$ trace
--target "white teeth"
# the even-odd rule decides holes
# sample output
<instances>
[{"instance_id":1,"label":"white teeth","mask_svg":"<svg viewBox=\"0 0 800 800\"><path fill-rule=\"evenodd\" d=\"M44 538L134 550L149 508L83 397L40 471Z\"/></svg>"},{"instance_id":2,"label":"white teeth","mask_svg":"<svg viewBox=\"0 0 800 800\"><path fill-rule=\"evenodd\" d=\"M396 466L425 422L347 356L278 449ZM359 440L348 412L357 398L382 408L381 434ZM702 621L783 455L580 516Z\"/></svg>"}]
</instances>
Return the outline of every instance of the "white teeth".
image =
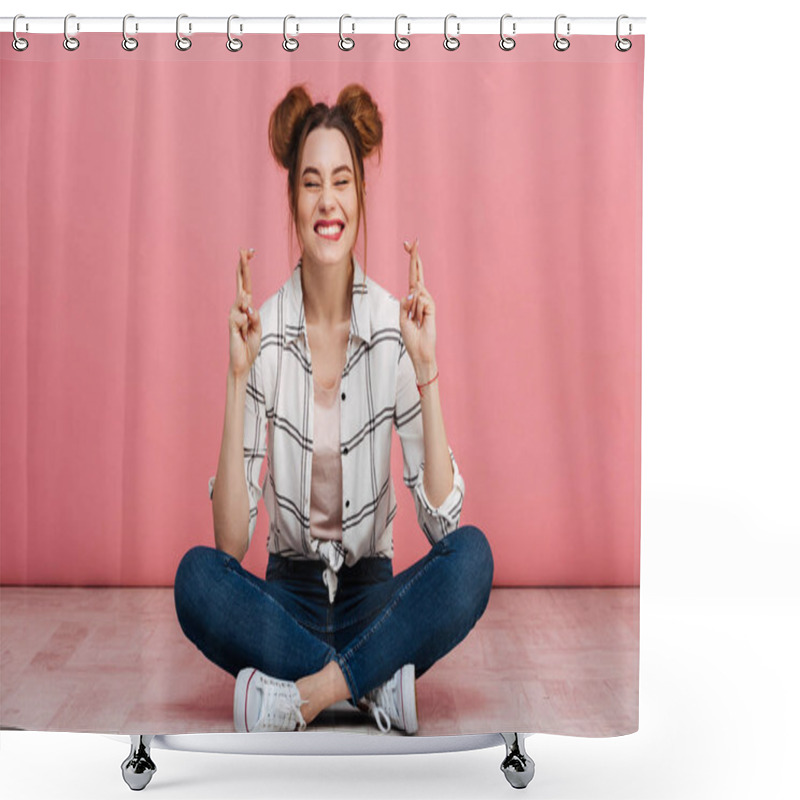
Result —
<instances>
[{"instance_id":1,"label":"white teeth","mask_svg":"<svg viewBox=\"0 0 800 800\"><path fill-rule=\"evenodd\" d=\"M317 228L317 232L322 235L334 235L339 232L342 228L342 226L338 225L325 226L321 226Z\"/></svg>"}]
</instances>

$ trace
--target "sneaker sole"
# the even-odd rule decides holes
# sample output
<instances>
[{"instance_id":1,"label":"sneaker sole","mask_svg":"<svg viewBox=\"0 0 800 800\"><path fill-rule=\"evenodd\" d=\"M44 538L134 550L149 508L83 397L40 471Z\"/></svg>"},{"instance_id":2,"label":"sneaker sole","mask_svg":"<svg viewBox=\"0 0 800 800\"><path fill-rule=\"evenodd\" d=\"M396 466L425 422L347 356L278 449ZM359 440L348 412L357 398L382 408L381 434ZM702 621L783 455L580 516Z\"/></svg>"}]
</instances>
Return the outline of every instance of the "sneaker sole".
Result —
<instances>
[{"instance_id":1,"label":"sneaker sole","mask_svg":"<svg viewBox=\"0 0 800 800\"><path fill-rule=\"evenodd\" d=\"M244 668L238 673L236 681L234 697L234 726L236 732L249 732L246 716L248 693L252 680L257 671L255 668Z\"/></svg>"},{"instance_id":2,"label":"sneaker sole","mask_svg":"<svg viewBox=\"0 0 800 800\"><path fill-rule=\"evenodd\" d=\"M402 667L400 685L400 695L401 711L404 724L405 733L410 734L416 733L418 729L418 720L416 700L415 681L415 669L414 664L407 664Z\"/></svg>"}]
</instances>

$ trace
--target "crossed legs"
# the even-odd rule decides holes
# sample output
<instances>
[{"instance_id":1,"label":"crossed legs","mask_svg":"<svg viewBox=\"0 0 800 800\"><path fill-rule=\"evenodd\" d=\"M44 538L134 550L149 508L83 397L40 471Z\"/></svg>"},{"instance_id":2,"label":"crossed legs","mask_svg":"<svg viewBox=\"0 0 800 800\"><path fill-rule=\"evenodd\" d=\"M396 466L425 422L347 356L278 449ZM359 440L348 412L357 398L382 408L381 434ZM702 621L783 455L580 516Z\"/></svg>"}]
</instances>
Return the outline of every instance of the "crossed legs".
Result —
<instances>
[{"instance_id":1,"label":"crossed legs","mask_svg":"<svg viewBox=\"0 0 800 800\"><path fill-rule=\"evenodd\" d=\"M364 694L389 679L402 664L414 663L417 678L462 640L487 608L493 572L492 552L484 534L473 526L463 526L435 544L423 558L390 580L360 588L364 593L360 623L339 633L349 639L337 648L327 642L321 618L329 613L313 607L306 598L292 595L279 581L263 580L243 569L236 559L214 548L199 546L188 551L180 563L175 580L176 612L184 633L209 659L233 675L249 665L275 678L294 681L304 702L301 709L307 724L328 706L350 697L356 704Z\"/></svg>"}]
</instances>

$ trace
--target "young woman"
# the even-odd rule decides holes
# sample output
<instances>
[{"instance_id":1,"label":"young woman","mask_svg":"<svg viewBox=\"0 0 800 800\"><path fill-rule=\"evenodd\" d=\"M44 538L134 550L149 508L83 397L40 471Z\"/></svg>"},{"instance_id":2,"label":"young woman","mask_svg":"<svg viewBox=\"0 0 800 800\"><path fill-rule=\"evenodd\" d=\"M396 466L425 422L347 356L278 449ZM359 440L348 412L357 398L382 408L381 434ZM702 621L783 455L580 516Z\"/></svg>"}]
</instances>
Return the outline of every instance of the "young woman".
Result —
<instances>
[{"instance_id":1,"label":"young woman","mask_svg":"<svg viewBox=\"0 0 800 800\"><path fill-rule=\"evenodd\" d=\"M302 255L287 283L255 312L252 307L250 267L253 251L240 251L236 300L229 314L230 354L223 435L216 476L210 480L216 548L195 546L182 559L175 578L176 613L184 632L209 659L236 677L233 718L236 731L303 730L323 709L345 699L373 715L383 733L393 726L410 734L418 729L414 681L466 637L487 606L493 575L493 558L485 535L473 526L458 527L465 486L447 441L439 397L434 302L425 285L418 243L403 243L409 259L408 289L400 302L365 275L353 252L363 216L366 252L364 159L381 145L383 120L366 89L353 83L342 90L334 107L312 102L304 87L293 86L269 119L272 155L288 170L288 201ZM398 575L392 575L392 522L397 510L390 472L391 428L397 430L404 454L404 481L413 494L418 521L432 546L426 556ZM255 528L258 499L263 496L269 514L268 563L265 581L240 566ZM262 485L259 476L265 454L268 464Z\"/></svg>"}]
</instances>

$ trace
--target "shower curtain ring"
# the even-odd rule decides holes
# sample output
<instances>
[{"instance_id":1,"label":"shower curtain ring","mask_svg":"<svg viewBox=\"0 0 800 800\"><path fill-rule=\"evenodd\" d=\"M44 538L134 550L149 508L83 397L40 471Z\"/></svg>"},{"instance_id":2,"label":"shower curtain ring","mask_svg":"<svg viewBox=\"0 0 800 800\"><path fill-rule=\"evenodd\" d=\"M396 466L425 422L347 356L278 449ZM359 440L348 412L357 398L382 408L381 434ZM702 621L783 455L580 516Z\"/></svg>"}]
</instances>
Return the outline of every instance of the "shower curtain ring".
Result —
<instances>
[{"instance_id":1,"label":"shower curtain ring","mask_svg":"<svg viewBox=\"0 0 800 800\"><path fill-rule=\"evenodd\" d=\"M239 16L234 14L229 16L227 22L227 39L226 46L229 51L233 52L237 52L242 49L243 45L242 40L231 36L231 22L233 18L239 19Z\"/></svg>"},{"instance_id":2,"label":"shower curtain ring","mask_svg":"<svg viewBox=\"0 0 800 800\"><path fill-rule=\"evenodd\" d=\"M344 37L342 30L343 22L344 18L353 19L349 14L343 14L339 20L339 33L340 39L338 44L340 48L345 51L352 50L355 44L354 40L348 37ZM355 22L352 26L352 31L355 32Z\"/></svg>"},{"instance_id":3,"label":"shower curtain ring","mask_svg":"<svg viewBox=\"0 0 800 800\"><path fill-rule=\"evenodd\" d=\"M176 23L176 43L175 41L176 48L182 51L186 51L191 47L192 43L191 39L182 35L180 31L180 22L182 18L188 18L188 14L182 13L177 16ZM191 23L189 23L189 31L191 34Z\"/></svg>"},{"instance_id":4,"label":"shower curtain ring","mask_svg":"<svg viewBox=\"0 0 800 800\"><path fill-rule=\"evenodd\" d=\"M285 51L292 52L298 49L300 43L298 39L288 35L287 30L287 23L289 19L297 19L292 15L288 15L284 17L283 32L284 40L282 44ZM296 24L296 32L299 32L299 24Z\"/></svg>"},{"instance_id":5,"label":"shower curtain ring","mask_svg":"<svg viewBox=\"0 0 800 800\"><path fill-rule=\"evenodd\" d=\"M122 26L122 35L123 37L121 47L127 51L134 51L138 46L138 40L134 37L128 36L126 32L126 26L128 18L134 18L134 14L127 14L123 17ZM138 23L135 28L138 30Z\"/></svg>"},{"instance_id":6,"label":"shower curtain ring","mask_svg":"<svg viewBox=\"0 0 800 800\"><path fill-rule=\"evenodd\" d=\"M503 14L500 20L500 38L499 47L505 51L510 51L515 47L516 41L510 36L506 36L504 33L504 22L506 18L512 17L512 14ZM516 34L516 27L515 22L512 22L512 34Z\"/></svg>"},{"instance_id":7,"label":"shower curtain ring","mask_svg":"<svg viewBox=\"0 0 800 800\"><path fill-rule=\"evenodd\" d=\"M632 43L630 39L620 37L620 20L630 18L626 15L621 15L617 17L616 26L616 36L617 40L615 44L616 49L621 52L626 52L631 49ZM629 23L629 33L631 33L631 26Z\"/></svg>"},{"instance_id":8,"label":"shower curtain ring","mask_svg":"<svg viewBox=\"0 0 800 800\"><path fill-rule=\"evenodd\" d=\"M64 23L64 40L63 44L64 48L70 51L76 50L80 44L79 40L75 37L69 36L67 31L69 18L73 18L77 16L71 12L65 16ZM79 23L76 23L76 30L79 31Z\"/></svg>"},{"instance_id":9,"label":"shower curtain ring","mask_svg":"<svg viewBox=\"0 0 800 800\"><path fill-rule=\"evenodd\" d=\"M457 18L457 14L449 14L445 17L444 24L444 37L443 46L450 51L456 51L460 45L460 41L457 37L460 32L460 22L457 21L456 30L456 37L453 37L448 34L448 22L450 18Z\"/></svg>"},{"instance_id":10,"label":"shower curtain ring","mask_svg":"<svg viewBox=\"0 0 800 800\"><path fill-rule=\"evenodd\" d=\"M407 19L407 15L401 14L396 16L395 21L395 38L394 47L400 51L406 51L411 45L410 39L404 37L400 37L398 31L398 24L400 19L403 18ZM410 33L410 23L407 23L408 33Z\"/></svg>"},{"instance_id":11,"label":"shower curtain ring","mask_svg":"<svg viewBox=\"0 0 800 800\"><path fill-rule=\"evenodd\" d=\"M16 28L17 20L20 18L26 18L21 13L14 16L12 24L12 47L16 50L21 52L28 48L29 41L17 35Z\"/></svg>"},{"instance_id":12,"label":"shower curtain ring","mask_svg":"<svg viewBox=\"0 0 800 800\"><path fill-rule=\"evenodd\" d=\"M554 46L558 51L564 51L568 49L570 45L569 40L559 35L558 30L558 25L559 19L567 18L567 15L563 14L558 14L555 19L554 28L555 37ZM570 23L567 21L567 36L570 32Z\"/></svg>"}]
</instances>

